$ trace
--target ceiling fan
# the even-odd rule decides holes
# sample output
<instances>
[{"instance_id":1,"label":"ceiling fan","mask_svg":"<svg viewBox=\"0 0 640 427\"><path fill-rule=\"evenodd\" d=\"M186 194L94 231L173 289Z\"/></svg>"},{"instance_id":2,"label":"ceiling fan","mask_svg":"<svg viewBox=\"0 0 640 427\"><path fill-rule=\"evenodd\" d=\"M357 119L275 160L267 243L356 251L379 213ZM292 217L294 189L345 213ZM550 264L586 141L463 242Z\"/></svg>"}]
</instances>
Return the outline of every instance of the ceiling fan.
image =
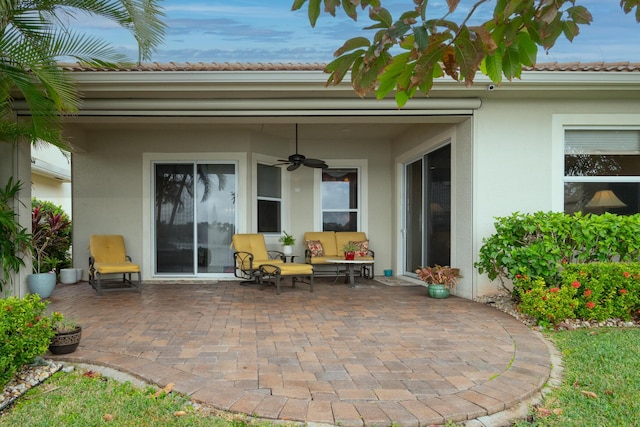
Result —
<instances>
[{"instance_id":1,"label":"ceiling fan","mask_svg":"<svg viewBox=\"0 0 640 427\"><path fill-rule=\"evenodd\" d=\"M296 150L295 154L290 155L287 160L281 159L277 161L281 162L276 165L283 165L288 164L287 171L294 171L302 165L309 167L326 169L328 166L325 161L317 159L307 158L305 156L298 153L298 126L296 123L295 128L296 133L295 138L296 146Z\"/></svg>"}]
</instances>

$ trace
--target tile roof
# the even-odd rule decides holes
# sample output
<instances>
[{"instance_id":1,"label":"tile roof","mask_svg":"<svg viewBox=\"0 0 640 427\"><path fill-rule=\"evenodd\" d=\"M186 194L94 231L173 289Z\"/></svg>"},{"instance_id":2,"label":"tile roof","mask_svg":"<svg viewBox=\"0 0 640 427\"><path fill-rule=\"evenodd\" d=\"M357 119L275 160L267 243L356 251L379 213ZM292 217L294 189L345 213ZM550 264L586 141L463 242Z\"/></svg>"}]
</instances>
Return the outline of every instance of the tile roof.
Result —
<instances>
[{"instance_id":1,"label":"tile roof","mask_svg":"<svg viewBox=\"0 0 640 427\"><path fill-rule=\"evenodd\" d=\"M166 71L323 71L327 64L321 63L234 63L229 62L219 63L188 62L180 63L176 62L160 63L155 62L122 67L115 69L85 66L78 63L64 63L60 66L69 71ZM560 72L564 71L577 72L640 72L640 63L626 62L573 62L567 63L550 62L546 63L539 63L532 67L525 67L529 71L549 71Z\"/></svg>"}]
</instances>

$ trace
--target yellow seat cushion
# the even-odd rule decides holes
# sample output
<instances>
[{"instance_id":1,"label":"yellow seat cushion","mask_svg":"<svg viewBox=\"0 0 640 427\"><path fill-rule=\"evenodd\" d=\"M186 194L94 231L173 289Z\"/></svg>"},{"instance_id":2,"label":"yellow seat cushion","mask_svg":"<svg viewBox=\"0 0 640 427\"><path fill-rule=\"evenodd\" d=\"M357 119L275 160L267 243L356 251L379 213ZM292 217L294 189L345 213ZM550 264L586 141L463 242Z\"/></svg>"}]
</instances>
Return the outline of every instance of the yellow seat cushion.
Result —
<instances>
[{"instance_id":1,"label":"yellow seat cushion","mask_svg":"<svg viewBox=\"0 0 640 427\"><path fill-rule=\"evenodd\" d=\"M294 263L284 263L276 265L281 269L281 276L309 275L313 274L313 268L310 264ZM276 268L272 267L268 265L265 265L261 268L268 274L275 274Z\"/></svg>"},{"instance_id":2,"label":"yellow seat cushion","mask_svg":"<svg viewBox=\"0 0 640 427\"><path fill-rule=\"evenodd\" d=\"M96 271L101 274L126 273L139 273L140 269L139 265L129 262L124 262L120 263L95 263L94 267Z\"/></svg>"}]
</instances>

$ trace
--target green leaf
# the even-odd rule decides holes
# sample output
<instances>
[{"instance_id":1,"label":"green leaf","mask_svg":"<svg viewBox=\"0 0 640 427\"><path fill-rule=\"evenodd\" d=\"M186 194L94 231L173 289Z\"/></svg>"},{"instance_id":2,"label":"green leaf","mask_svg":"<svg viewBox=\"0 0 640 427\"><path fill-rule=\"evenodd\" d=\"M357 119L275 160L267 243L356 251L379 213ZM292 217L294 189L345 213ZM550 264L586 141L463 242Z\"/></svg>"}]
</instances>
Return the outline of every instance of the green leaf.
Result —
<instances>
[{"instance_id":1,"label":"green leaf","mask_svg":"<svg viewBox=\"0 0 640 427\"><path fill-rule=\"evenodd\" d=\"M485 57L481 66L482 72L487 76L495 83L501 83L502 79L503 72L502 67L502 52L497 51L493 54Z\"/></svg>"},{"instance_id":2,"label":"green leaf","mask_svg":"<svg viewBox=\"0 0 640 427\"><path fill-rule=\"evenodd\" d=\"M334 56L340 56L346 52L351 51L358 48L366 47L370 47L370 42L368 38L362 37L357 37L347 40L339 49L334 52Z\"/></svg>"},{"instance_id":3,"label":"green leaf","mask_svg":"<svg viewBox=\"0 0 640 427\"><path fill-rule=\"evenodd\" d=\"M405 91L400 91L396 92L395 97L396 103L399 108L402 108L408 102L409 98L409 94Z\"/></svg>"},{"instance_id":4,"label":"green leaf","mask_svg":"<svg viewBox=\"0 0 640 427\"><path fill-rule=\"evenodd\" d=\"M463 27L454 42L455 55L459 66L461 75L468 84L472 83L481 61L484 56L484 52L482 48L482 41L477 38L475 40L471 39L470 34L467 28Z\"/></svg>"},{"instance_id":5,"label":"green leaf","mask_svg":"<svg viewBox=\"0 0 640 427\"><path fill-rule=\"evenodd\" d=\"M509 80L520 77L521 71L522 66L520 61L520 57L517 45L510 45L505 51L502 61L502 66L503 72L505 77Z\"/></svg>"},{"instance_id":6,"label":"green leaf","mask_svg":"<svg viewBox=\"0 0 640 427\"><path fill-rule=\"evenodd\" d=\"M417 49L421 51L426 50L429 42L429 36L427 31L424 26L417 26L413 28L414 41L417 47Z\"/></svg>"},{"instance_id":7,"label":"green leaf","mask_svg":"<svg viewBox=\"0 0 640 427\"><path fill-rule=\"evenodd\" d=\"M579 28L577 24L576 24L572 21L565 21L563 24L563 32L566 38L571 42L573 41L575 37L579 34Z\"/></svg>"},{"instance_id":8,"label":"green leaf","mask_svg":"<svg viewBox=\"0 0 640 427\"><path fill-rule=\"evenodd\" d=\"M342 0L342 5L346 14L356 22L357 18L356 5L349 0Z\"/></svg>"},{"instance_id":9,"label":"green leaf","mask_svg":"<svg viewBox=\"0 0 640 427\"><path fill-rule=\"evenodd\" d=\"M531 38L527 32L521 31L516 38L516 42L518 46L519 59L522 64L529 66L533 66L536 61L538 48L535 42Z\"/></svg>"},{"instance_id":10,"label":"green leaf","mask_svg":"<svg viewBox=\"0 0 640 427\"><path fill-rule=\"evenodd\" d=\"M294 2L292 6L292 11L299 10L304 4L308 0L294 0Z\"/></svg>"},{"instance_id":11,"label":"green leaf","mask_svg":"<svg viewBox=\"0 0 640 427\"><path fill-rule=\"evenodd\" d=\"M327 84L332 84L336 85L340 83L355 61L363 56L367 52L362 49L339 57L325 66L325 72L331 73L330 74Z\"/></svg>"},{"instance_id":12,"label":"green leaf","mask_svg":"<svg viewBox=\"0 0 640 427\"><path fill-rule=\"evenodd\" d=\"M370 19L384 24L386 28L391 27L393 23L393 19L391 15L386 8L371 8L369 14ZM350 0L346 0L347 3Z\"/></svg>"},{"instance_id":13,"label":"green leaf","mask_svg":"<svg viewBox=\"0 0 640 427\"><path fill-rule=\"evenodd\" d=\"M571 19L577 24L584 24L589 25L593 21L593 17L586 7L582 6L575 6L573 7L569 7L566 12Z\"/></svg>"},{"instance_id":14,"label":"green leaf","mask_svg":"<svg viewBox=\"0 0 640 427\"><path fill-rule=\"evenodd\" d=\"M321 0L309 0L308 12L308 16L311 26L314 27L320 14L320 12Z\"/></svg>"}]
</instances>

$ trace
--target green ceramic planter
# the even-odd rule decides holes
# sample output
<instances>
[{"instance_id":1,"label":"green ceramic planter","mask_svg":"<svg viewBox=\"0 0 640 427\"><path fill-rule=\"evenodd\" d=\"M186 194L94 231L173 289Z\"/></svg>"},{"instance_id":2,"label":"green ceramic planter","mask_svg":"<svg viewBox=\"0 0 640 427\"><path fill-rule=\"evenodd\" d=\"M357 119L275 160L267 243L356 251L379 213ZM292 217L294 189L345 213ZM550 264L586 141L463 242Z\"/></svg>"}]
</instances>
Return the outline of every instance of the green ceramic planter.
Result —
<instances>
[{"instance_id":1,"label":"green ceramic planter","mask_svg":"<svg viewBox=\"0 0 640 427\"><path fill-rule=\"evenodd\" d=\"M428 295L433 298L436 298L441 299L449 297L450 293L448 288L444 285L438 284L429 284L428 287Z\"/></svg>"}]
</instances>

